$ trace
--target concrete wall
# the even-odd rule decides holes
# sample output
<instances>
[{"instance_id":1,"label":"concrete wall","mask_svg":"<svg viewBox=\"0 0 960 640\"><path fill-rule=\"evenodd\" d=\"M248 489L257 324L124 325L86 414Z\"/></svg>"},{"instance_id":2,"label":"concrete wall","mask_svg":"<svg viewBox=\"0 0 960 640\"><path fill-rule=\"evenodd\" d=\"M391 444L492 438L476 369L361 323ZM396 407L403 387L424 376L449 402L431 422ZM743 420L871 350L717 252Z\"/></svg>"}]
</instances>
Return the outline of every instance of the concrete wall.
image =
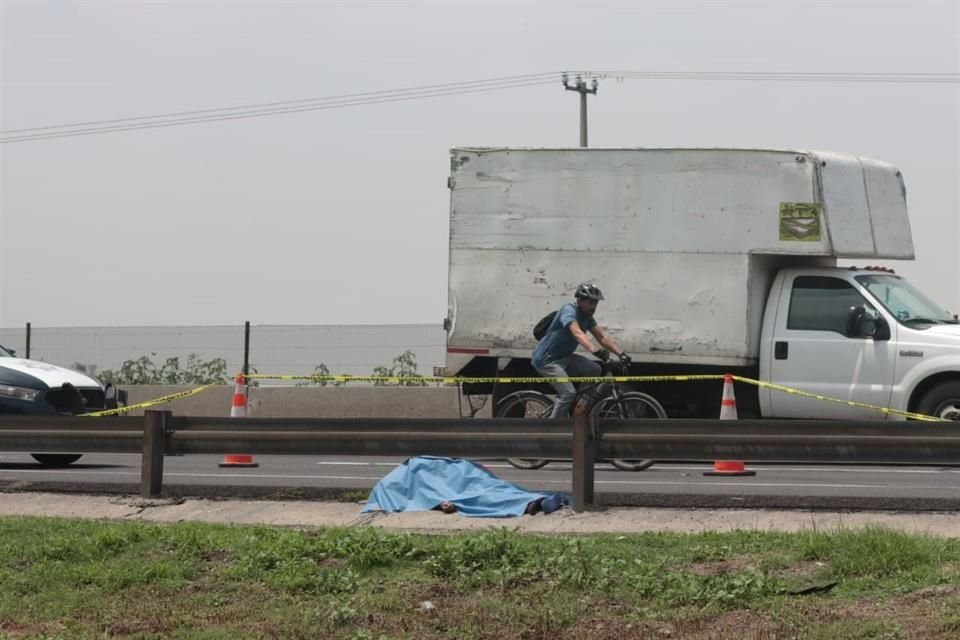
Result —
<instances>
[{"instance_id":1,"label":"concrete wall","mask_svg":"<svg viewBox=\"0 0 960 640\"><path fill-rule=\"evenodd\" d=\"M307 387L291 388L279 387L249 387L248 415L266 417L450 417L470 416L471 411L467 396L460 397L456 387L355 387ZM234 385L213 387L195 395L149 408L172 411L176 415L209 416L229 416ZM162 397L192 388L188 386L140 385L120 387L128 392L128 405ZM490 417L489 399L476 416ZM138 410L128 415L142 415L144 411ZM474 396L474 405L479 404L480 398Z\"/></svg>"}]
</instances>

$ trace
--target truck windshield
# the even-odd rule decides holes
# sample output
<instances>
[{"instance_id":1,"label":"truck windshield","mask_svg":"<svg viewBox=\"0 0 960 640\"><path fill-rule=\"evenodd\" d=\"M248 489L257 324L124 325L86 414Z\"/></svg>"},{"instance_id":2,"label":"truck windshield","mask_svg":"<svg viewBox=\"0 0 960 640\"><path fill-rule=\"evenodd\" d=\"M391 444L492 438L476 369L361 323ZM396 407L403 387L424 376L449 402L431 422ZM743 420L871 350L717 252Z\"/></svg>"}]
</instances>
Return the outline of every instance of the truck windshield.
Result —
<instances>
[{"instance_id":1,"label":"truck windshield","mask_svg":"<svg viewBox=\"0 0 960 640\"><path fill-rule=\"evenodd\" d=\"M939 306L901 277L893 275L873 274L856 276L856 280L870 292L876 300L892 314L900 323L910 325L933 324L957 324L957 320L947 311Z\"/></svg>"}]
</instances>

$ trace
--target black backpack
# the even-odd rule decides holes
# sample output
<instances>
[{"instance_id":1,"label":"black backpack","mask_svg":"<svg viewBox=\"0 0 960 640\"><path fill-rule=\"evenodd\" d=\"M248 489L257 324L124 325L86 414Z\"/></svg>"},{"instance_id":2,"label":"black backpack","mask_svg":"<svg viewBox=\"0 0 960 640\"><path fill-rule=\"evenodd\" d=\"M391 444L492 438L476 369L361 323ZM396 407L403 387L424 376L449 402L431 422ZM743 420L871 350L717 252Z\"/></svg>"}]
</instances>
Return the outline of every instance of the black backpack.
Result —
<instances>
[{"instance_id":1,"label":"black backpack","mask_svg":"<svg viewBox=\"0 0 960 640\"><path fill-rule=\"evenodd\" d=\"M552 324L557 312L556 310L546 315L537 322L533 329L533 335L538 341L544 337Z\"/></svg>"}]
</instances>

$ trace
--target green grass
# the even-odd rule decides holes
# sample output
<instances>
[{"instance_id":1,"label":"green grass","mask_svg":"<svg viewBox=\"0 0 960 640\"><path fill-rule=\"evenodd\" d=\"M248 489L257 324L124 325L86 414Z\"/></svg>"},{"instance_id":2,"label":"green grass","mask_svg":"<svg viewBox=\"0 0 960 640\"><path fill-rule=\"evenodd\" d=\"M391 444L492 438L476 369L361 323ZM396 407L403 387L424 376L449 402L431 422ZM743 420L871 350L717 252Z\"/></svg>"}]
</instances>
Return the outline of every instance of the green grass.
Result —
<instances>
[{"instance_id":1,"label":"green grass","mask_svg":"<svg viewBox=\"0 0 960 640\"><path fill-rule=\"evenodd\" d=\"M668 533L555 537L520 534L506 529L436 536L392 533L369 527L301 531L265 527L75 521L55 519L7 518L0 523L0 637L31 638L465 638L747 637L856 640L960 637L960 541L876 529L788 534L745 531L688 535ZM806 595L789 595L819 585L822 590Z\"/></svg>"}]
</instances>

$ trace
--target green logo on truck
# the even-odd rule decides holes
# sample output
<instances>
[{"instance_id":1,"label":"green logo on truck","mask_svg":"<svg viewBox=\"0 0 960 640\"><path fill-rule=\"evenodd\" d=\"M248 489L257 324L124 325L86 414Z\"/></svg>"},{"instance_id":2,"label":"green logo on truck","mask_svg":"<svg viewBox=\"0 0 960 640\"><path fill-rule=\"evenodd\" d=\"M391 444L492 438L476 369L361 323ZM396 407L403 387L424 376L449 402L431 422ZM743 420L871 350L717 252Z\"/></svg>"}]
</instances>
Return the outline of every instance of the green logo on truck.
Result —
<instances>
[{"instance_id":1,"label":"green logo on truck","mask_svg":"<svg viewBox=\"0 0 960 640\"><path fill-rule=\"evenodd\" d=\"M820 203L812 203L781 202L779 214L779 240L784 241L806 241L815 242L821 240L820 215Z\"/></svg>"}]
</instances>

